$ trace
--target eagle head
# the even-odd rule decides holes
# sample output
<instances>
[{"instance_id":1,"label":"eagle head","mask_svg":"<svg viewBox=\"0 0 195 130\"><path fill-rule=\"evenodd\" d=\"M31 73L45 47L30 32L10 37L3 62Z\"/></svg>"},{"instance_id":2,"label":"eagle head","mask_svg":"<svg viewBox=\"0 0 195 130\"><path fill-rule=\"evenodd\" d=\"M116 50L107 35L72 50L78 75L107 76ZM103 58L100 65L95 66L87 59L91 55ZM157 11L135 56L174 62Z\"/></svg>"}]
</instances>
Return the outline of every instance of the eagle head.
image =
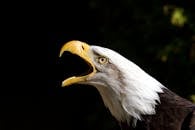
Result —
<instances>
[{"instance_id":1,"label":"eagle head","mask_svg":"<svg viewBox=\"0 0 195 130\"><path fill-rule=\"evenodd\" d=\"M120 122L125 122L130 123L130 121L136 122L138 120L142 120L142 115L151 115L155 114L155 107L159 102L160 104L159 93L164 93L162 89L164 86L159 82L145 72L139 67L135 64L118 53L110 49L98 46L89 45L86 43L79 41L71 41L63 45L60 52L60 58L64 52L69 52L82 58L88 65L88 71L85 75L79 76L76 75L68 78L63 81L62 84L63 87L69 86L72 84L85 84L93 86L98 90L102 98L105 105L110 111L113 116Z\"/></svg>"}]
</instances>

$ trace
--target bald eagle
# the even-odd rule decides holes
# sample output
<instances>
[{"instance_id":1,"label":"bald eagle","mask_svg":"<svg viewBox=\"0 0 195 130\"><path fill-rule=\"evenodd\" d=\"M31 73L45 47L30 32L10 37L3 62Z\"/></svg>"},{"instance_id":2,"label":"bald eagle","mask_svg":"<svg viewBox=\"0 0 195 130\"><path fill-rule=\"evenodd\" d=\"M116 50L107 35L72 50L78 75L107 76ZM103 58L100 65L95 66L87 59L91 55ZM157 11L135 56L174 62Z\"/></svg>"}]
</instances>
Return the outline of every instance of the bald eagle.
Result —
<instances>
[{"instance_id":1,"label":"bald eagle","mask_svg":"<svg viewBox=\"0 0 195 130\"><path fill-rule=\"evenodd\" d=\"M76 75L68 78L63 81L62 84L63 87L69 86L73 84L84 84L94 86L99 92L102 98L105 105L120 124L122 130L138 129L143 130L195 130L195 105L189 101L179 96L167 88L154 78L152 77L135 64L118 53L110 49L97 46L91 46L86 43L79 41L71 41L63 45L60 52L60 58L64 52L69 52L80 57L82 59L88 64L89 70L85 75L78 76Z\"/></svg>"}]
</instances>

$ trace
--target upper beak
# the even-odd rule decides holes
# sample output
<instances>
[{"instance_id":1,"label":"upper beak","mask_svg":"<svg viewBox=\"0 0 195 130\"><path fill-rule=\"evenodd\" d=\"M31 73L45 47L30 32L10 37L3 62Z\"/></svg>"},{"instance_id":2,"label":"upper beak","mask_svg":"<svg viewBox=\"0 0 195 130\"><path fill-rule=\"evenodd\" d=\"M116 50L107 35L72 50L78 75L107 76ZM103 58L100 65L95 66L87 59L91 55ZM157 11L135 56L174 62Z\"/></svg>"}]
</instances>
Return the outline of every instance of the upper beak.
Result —
<instances>
[{"instance_id":1,"label":"upper beak","mask_svg":"<svg viewBox=\"0 0 195 130\"><path fill-rule=\"evenodd\" d=\"M72 41L65 43L63 47L61 49L59 58L60 57L61 57L64 52L67 51L73 54L77 55L86 61L90 66L91 68L92 66L93 71L90 73L86 75L82 76L73 76L69 78L64 80L62 83L62 87L68 86L72 84L78 83L86 81L89 77L93 76L96 71L96 70L93 63L92 62L90 55L90 46L86 43L79 41Z\"/></svg>"}]
</instances>

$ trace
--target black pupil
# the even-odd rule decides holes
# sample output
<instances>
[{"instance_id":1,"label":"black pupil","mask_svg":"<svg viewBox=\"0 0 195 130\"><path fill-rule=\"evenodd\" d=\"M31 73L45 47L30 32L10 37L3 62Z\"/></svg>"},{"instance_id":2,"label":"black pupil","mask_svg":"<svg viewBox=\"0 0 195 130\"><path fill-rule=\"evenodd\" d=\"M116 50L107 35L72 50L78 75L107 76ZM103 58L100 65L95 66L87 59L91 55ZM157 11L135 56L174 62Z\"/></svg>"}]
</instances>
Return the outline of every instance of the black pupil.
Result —
<instances>
[{"instance_id":1,"label":"black pupil","mask_svg":"<svg viewBox=\"0 0 195 130\"><path fill-rule=\"evenodd\" d=\"M101 59L100 57L100 62L103 63L107 60L106 59L102 57Z\"/></svg>"},{"instance_id":2,"label":"black pupil","mask_svg":"<svg viewBox=\"0 0 195 130\"><path fill-rule=\"evenodd\" d=\"M63 80L72 76L81 76L86 75L92 72L93 70L91 66L83 59L80 57L69 52L64 52L62 56L61 56L59 60L59 64L61 72L59 73L62 73L63 77L62 80L63 78Z\"/></svg>"}]
</instances>

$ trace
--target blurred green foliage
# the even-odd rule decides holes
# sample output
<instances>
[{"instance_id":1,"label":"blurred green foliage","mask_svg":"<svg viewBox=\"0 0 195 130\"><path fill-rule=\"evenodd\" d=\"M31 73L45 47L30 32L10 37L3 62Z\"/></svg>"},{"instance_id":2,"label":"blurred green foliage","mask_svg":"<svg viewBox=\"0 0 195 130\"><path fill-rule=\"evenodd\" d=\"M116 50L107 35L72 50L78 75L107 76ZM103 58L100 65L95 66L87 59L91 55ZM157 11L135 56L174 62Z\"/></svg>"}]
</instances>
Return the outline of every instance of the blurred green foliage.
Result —
<instances>
[{"instance_id":1,"label":"blurred green foliage","mask_svg":"<svg viewBox=\"0 0 195 130\"><path fill-rule=\"evenodd\" d=\"M175 8L173 12L172 11L171 22L172 24L179 27L183 27L184 25L187 21L187 19L185 15L183 14L184 10L181 8Z\"/></svg>"},{"instance_id":2,"label":"blurred green foliage","mask_svg":"<svg viewBox=\"0 0 195 130\"><path fill-rule=\"evenodd\" d=\"M193 95L191 95L191 99L195 104L195 94Z\"/></svg>"}]
</instances>

